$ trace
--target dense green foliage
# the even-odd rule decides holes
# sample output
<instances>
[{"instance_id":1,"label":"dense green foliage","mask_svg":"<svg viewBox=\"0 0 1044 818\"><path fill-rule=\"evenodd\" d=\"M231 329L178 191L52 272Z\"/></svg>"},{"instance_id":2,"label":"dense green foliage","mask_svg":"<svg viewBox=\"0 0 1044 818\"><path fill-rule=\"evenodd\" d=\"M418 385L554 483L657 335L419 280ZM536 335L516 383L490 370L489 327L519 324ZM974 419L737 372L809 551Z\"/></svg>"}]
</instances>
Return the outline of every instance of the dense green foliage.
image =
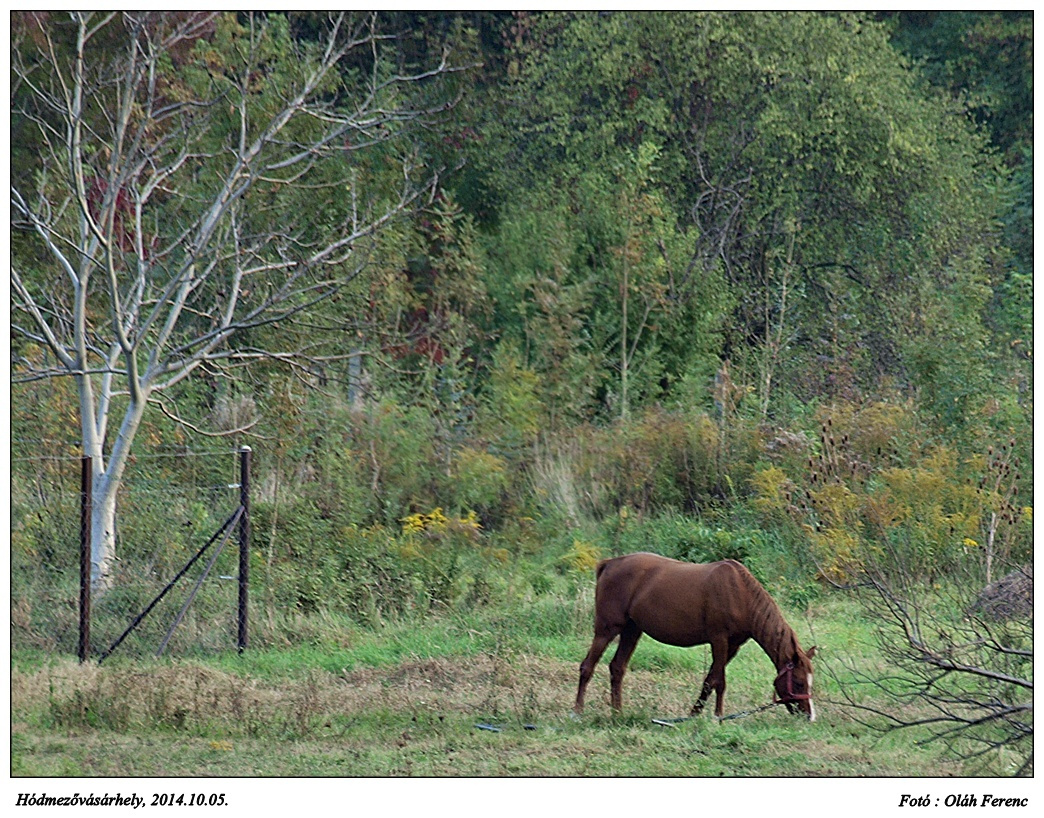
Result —
<instances>
[{"instance_id":1,"label":"dense green foliage","mask_svg":"<svg viewBox=\"0 0 1044 818\"><path fill-rule=\"evenodd\" d=\"M168 397L194 427L222 432L257 422L228 442L253 447L256 470L252 599L268 642L296 641L301 618L337 615L367 628L442 613L545 607L562 586L585 588L597 558L645 549L689 560L742 558L778 598L797 609L870 571L932 586L962 576L970 594L1032 555L1032 15L987 12L881 15L806 13L470 13L384 15L401 72L415 71L450 47L461 70L431 98L395 102L440 111L409 137L413 154L441 172L435 197L375 233L366 269L313 308L229 339L238 348L307 349L307 360L288 366L271 355L244 369L201 368ZM19 382L13 389L13 640L21 646L74 648L74 560L77 403L68 380ZM103 604L118 616L99 632L109 639L149 599L148 583L165 582L227 513L229 498L202 489L235 482L233 456L191 457L215 444L158 413L146 417L120 499L120 585ZM251 99L261 115L295 79L291 48L312 49L310 15L269 15L273 67ZM246 29L226 15L177 72L179 95L220 83ZM282 181L255 191L257 223L298 214L316 201L308 186ZM390 178L387 148L360 155L355 173L379 201ZM15 370L49 367L47 346L17 338ZM13 122L13 173L32 178L34 148ZM57 276L29 241L14 243L43 288ZM358 65L346 64L329 97L347 100L363 92ZM317 237L353 205L326 199L309 224ZM310 168L317 185L348 172L343 165Z\"/></svg>"}]
</instances>

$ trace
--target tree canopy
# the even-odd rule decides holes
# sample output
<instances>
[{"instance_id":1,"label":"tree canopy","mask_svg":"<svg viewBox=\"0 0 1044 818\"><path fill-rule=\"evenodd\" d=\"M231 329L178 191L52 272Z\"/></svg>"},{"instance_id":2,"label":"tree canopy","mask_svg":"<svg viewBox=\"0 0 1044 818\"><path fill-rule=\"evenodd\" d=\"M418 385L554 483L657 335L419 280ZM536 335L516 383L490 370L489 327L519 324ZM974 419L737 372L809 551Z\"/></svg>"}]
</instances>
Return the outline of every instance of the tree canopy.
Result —
<instances>
[{"instance_id":1,"label":"tree canopy","mask_svg":"<svg viewBox=\"0 0 1044 818\"><path fill-rule=\"evenodd\" d=\"M526 209L533 196L515 202L507 191L543 191L583 219L623 174L638 180L640 156L655 157L655 188L678 239L672 264L672 296L683 303L694 286L703 298L717 292L714 310L728 316L718 353L742 362L759 379L760 401L767 412L777 385L802 401L838 389L870 390L887 374L914 388L929 388L924 349L952 346L944 355L954 380L982 384L970 371L981 358L983 311L1003 262L998 222L1003 212L1003 172L984 132L970 123L964 107L930 88L890 44L888 27L856 15L695 13L664 15L549 15L525 22L517 74L489 132L480 157L501 193L505 213ZM589 222L583 237L592 247L574 276L604 278L604 252L615 239ZM952 344L933 310L961 316L960 339ZM954 357L956 344L972 354ZM617 214L634 212L616 203Z\"/></svg>"}]
</instances>

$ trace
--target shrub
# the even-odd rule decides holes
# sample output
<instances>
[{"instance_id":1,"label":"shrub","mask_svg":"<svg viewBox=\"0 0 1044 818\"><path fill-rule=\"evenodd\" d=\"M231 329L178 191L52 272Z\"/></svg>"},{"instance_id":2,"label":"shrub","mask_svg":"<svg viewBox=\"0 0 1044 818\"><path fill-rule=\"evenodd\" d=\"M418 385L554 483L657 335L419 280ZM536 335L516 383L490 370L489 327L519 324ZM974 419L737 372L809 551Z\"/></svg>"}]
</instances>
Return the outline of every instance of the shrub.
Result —
<instances>
[{"instance_id":1,"label":"shrub","mask_svg":"<svg viewBox=\"0 0 1044 818\"><path fill-rule=\"evenodd\" d=\"M688 430L686 476L688 500L695 507L708 506L720 491L723 473L722 444L722 435L719 427L706 413L699 413L689 420Z\"/></svg>"},{"instance_id":2,"label":"shrub","mask_svg":"<svg viewBox=\"0 0 1044 818\"><path fill-rule=\"evenodd\" d=\"M494 352L485 399L479 403L477 426L488 438L496 441L497 451L512 459L520 457L526 447L532 444L540 432L544 413L539 397L541 385L539 374L521 364L522 356L510 341L502 341Z\"/></svg>"},{"instance_id":3,"label":"shrub","mask_svg":"<svg viewBox=\"0 0 1044 818\"><path fill-rule=\"evenodd\" d=\"M370 485L373 501L373 519L392 526L403 516L418 508L431 507L439 503L440 474L445 479L445 464L440 462L436 448L436 425L429 412L419 407L403 407L391 400L384 400L358 416L356 422L354 456L368 464Z\"/></svg>"},{"instance_id":4,"label":"shrub","mask_svg":"<svg viewBox=\"0 0 1044 818\"><path fill-rule=\"evenodd\" d=\"M681 560L698 563L711 562L726 559L737 559L751 567L759 562L765 546L763 532L744 528L732 529L721 526L712 526L698 519L673 511L643 517L630 514L624 509L616 519L606 522L609 529L607 536L613 543L613 553L617 555L639 551L648 551Z\"/></svg>"},{"instance_id":5,"label":"shrub","mask_svg":"<svg viewBox=\"0 0 1044 818\"><path fill-rule=\"evenodd\" d=\"M593 543L578 538L573 540L572 547L563 556L560 560L560 564L564 566L567 570L579 573L590 573L594 571L601 558L601 552Z\"/></svg>"},{"instance_id":6,"label":"shrub","mask_svg":"<svg viewBox=\"0 0 1044 818\"><path fill-rule=\"evenodd\" d=\"M505 461L498 456L474 447L466 446L454 453L452 469L453 481L452 490L455 503L458 508L476 512L484 518L494 518L505 502L510 482Z\"/></svg>"},{"instance_id":7,"label":"shrub","mask_svg":"<svg viewBox=\"0 0 1044 818\"><path fill-rule=\"evenodd\" d=\"M402 520L402 530L398 551L414 576L420 580L427 596L427 606L469 607L489 601L498 583L493 568L505 564L509 556L505 549L488 547L482 536L481 527L473 511L463 517L447 516L440 507L430 512L409 515Z\"/></svg>"},{"instance_id":8,"label":"shrub","mask_svg":"<svg viewBox=\"0 0 1044 818\"><path fill-rule=\"evenodd\" d=\"M749 481L755 493L750 504L767 519L777 522L785 518L795 486L782 469L774 465L762 468L755 472Z\"/></svg>"},{"instance_id":9,"label":"shrub","mask_svg":"<svg viewBox=\"0 0 1044 818\"><path fill-rule=\"evenodd\" d=\"M891 554L884 557L901 564L903 569L919 576L935 577L963 559L978 532L981 509L976 491L959 477L955 452L945 448L937 448L916 468L882 470L879 485L874 492L878 505L885 504L895 512L887 520L881 515L877 516L879 537L891 547Z\"/></svg>"},{"instance_id":10,"label":"shrub","mask_svg":"<svg viewBox=\"0 0 1044 818\"><path fill-rule=\"evenodd\" d=\"M819 407L815 415L819 428L819 438L821 450L843 446L846 452L859 462L881 467L916 461L922 455L920 442L924 437L923 431L917 428L917 420L913 404L908 401L888 401L880 400L861 407L851 403L839 402Z\"/></svg>"}]
</instances>

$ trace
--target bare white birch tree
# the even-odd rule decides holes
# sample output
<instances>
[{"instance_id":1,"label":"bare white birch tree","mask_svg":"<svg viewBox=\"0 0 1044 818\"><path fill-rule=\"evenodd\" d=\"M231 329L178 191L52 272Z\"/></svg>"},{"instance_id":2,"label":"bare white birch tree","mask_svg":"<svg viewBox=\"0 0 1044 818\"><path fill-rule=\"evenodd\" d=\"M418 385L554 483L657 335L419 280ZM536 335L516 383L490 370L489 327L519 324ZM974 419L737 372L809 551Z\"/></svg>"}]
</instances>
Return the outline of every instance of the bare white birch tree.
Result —
<instances>
[{"instance_id":1,"label":"bare white birch tree","mask_svg":"<svg viewBox=\"0 0 1044 818\"><path fill-rule=\"evenodd\" d=\"M18 137L31 152L33 170L12 175L12 328L17 343L50 350L51 367L13 356L14 381L63 376L76 379L83 450L93 461L92 581L98 590L109 588L115 556L116 495L139 425L150 406L175 414L164 394L202 367L222 367L254 358L292 359L301 350L258 347L259 329L298 314L329 298L364 270L367 248L380 228L434 188L435 176L416 161L403 135L450 105L434 87L451 69L445 60L421 73L401 73L383 56L390 43L373 14L311 15L296 36L283 15L57 12L16 14L12 46L12 112L19 122Z\"/></svg>"}]
</instances>

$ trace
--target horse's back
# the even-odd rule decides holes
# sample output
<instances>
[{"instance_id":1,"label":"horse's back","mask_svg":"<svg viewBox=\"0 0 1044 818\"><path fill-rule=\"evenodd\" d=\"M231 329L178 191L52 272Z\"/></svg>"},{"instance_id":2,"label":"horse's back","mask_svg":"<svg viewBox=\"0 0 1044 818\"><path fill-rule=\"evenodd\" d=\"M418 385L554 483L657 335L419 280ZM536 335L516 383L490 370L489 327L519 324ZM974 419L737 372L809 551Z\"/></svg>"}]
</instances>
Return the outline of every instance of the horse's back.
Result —
<instances>
[{"instance_id":1,"label":"horse's back","mask_svg":"<svg viewBox=\"0 0 1044 818\"><path fill-rule=\"evenodd\" d=\"M737 619L743 601L739 573L746 570L741 564L731 560L704 564L688 563L649 553L637 553L602 561L597 570L596 608L607 619L633 621L654 639L670 644L691 645L706 642L710 634L721 630Z\"/></svg>"},{"instance_id":2,"label":"horse's back","mask_svg":"<svg viewBox=\"0 0 1044 818\"><path fill-rule=\"evenodd\" d=\"M624 577L636 582L668 582L677 581L698 584L722 573L742 572L747 570L741 563L730 559L709 563L692 563L674 559L648 552L638 552L603 560L596 566L596 579L599 584L619 578Z\"/></svg>"}]
</instances>

